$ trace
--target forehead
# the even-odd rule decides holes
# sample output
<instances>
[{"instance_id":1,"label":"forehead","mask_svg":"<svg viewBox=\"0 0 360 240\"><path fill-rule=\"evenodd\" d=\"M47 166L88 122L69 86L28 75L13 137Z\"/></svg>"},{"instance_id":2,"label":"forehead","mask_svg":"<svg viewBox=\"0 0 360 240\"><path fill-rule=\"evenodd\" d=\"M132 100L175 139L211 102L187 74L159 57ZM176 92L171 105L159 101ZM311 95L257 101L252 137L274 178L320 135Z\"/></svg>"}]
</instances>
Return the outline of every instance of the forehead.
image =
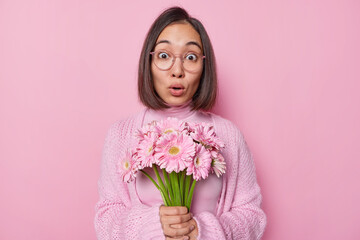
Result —
<instances>
[{"instance_id":1,"label":"forehead","mask_svg":"<svg viewBox=\"0 0 360 240\"><path fill-rule=\"evenodd\" d=\"M165 46L165 44L169 44L173 47L182 47L187 46L187 43L192 42L197 42L201 47L202 49L202 44L200 36L198 32L193 28L191 24L190 24L186 22L184 23L175 23L171 24L164 28L162 32L160 34L156 42L158 43L162 41L167 41L170 43L164 43ZM162 45L163 43L159 44Z\"/></svg>"}]
</instances>

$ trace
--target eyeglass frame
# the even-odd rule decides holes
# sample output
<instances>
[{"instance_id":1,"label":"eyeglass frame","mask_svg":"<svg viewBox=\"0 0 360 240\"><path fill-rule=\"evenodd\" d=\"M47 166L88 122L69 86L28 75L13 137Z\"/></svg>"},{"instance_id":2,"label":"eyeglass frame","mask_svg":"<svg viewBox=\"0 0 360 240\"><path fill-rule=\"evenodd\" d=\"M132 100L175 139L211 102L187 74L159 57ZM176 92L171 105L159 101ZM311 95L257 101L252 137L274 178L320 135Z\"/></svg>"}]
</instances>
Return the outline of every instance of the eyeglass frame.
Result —
<instances>
[{"instance_id":1,"label":"eyeglass frame","mask_svg":"<svg viewBox=\"0 0 360 240\"><path fill-rule=\"evenodd\" d=\"M175 54L170 51L164 50L156 50L158 51L154 51L150 52L150 55L154 57L154 55L156 52L160 52L162 51L166 53L169 53L174 56L172 63L169 68L165 69L162 69L154 63L157 68L162 71L167 71L171 69L173 67L177 57L178 58L181 60L181 61L183 69L187 71L187 72L194 73L198 72L200 70L196 71L190 71L185 68L184 67L184 56L188 53L180 54ZM201 54L199 57L201 57L200 59L202 60L206 58L206 56ZM194 52L192 52L195 54L198 54Z\"/></svg>"}]
</instances>

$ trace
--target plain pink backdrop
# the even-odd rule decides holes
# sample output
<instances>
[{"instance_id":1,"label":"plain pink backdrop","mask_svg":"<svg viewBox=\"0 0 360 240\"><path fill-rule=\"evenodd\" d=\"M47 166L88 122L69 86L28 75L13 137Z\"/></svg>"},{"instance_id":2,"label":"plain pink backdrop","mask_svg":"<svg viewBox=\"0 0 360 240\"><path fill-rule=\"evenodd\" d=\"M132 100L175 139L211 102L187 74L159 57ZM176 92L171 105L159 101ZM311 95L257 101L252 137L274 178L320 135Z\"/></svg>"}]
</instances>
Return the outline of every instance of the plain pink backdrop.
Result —
<instances>
[{"instance_id":1,"label":"plain pink backdrop","mask_svg":"<svg viewBox=\"0 0 360 240\"><path fill-rule=\"evenodd\" d=\"M95 202L98 198L97 183L102 149L106 132L112 123L141 109L136 90L137 62L145 35L152 22L161 11L176 4L184 7L194 16L202 20L212 40L217 59L220 86L218 103L214 111L237 124L244 134L254 156L259 183L263 194L263 208L267 214L268 224L263 240L360 239L360 189L359 185L360 153L360 96L360 2L355 0L251 1L126 1L80 1L0 0L0 239L34 239L39 240L96 239L93 224Z\"/></svg>"}]
</instances>

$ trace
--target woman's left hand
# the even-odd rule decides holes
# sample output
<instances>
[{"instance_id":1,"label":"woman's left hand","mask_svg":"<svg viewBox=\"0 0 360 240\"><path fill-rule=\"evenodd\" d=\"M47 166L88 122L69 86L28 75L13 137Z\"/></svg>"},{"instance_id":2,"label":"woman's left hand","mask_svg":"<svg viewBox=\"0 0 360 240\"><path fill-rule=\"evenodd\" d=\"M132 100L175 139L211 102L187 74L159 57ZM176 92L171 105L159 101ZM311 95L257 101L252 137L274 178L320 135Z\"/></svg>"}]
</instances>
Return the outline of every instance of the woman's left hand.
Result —
<instances>
[{"instance_id":1,"label":"woman's left hand","mask_svg":"<svg viewBox=\"0 0 360 240\"><path fill-rule=\"evenodd\" d=\"M187 222L191 223L190 224L194 226L194 229L188 234L186 235L190 237L190 240L196 240L198 235L198 227L196 222L193 218ZM171 227L174 228L181 228L181 225L179 224L172 224Z\"/></svg>"}]
</instances>

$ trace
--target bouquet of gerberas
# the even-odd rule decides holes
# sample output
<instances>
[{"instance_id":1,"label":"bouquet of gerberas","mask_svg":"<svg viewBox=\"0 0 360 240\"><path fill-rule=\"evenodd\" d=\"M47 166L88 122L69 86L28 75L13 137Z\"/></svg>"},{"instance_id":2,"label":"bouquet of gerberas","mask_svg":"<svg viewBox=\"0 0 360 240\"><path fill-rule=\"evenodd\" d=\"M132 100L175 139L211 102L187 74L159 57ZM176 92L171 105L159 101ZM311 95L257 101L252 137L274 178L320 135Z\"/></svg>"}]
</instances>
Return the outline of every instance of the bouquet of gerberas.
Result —
<instances>
[{"instance_id":1,"label":"bouquet of gerberas","mask_svg":"<svg viewBox=\"0 0 360 240\"><path fill-rule=\"evenodd\" d=\"M224 149L224 144L216 135L213 126L205 123L196 123L182 122L175 118L169 118L160 122L154 121L144 126L136 131L136 136L138 143L134 149L127 149L125 155L120 158L117 170L123 181L128 182L134 180L138 171L144 173L154 184L160 192L166 206L185 206L190 210L194 190L196 182L202 179L206 179L210 173L215 173L218 177L224 173L226 168L225 161L219 150ZM152 167L156 175L157 182L147 173L143 169L147 167ZM162 169L163 179L160 175L157 166Z\"/></svg>"}]
</instances>

